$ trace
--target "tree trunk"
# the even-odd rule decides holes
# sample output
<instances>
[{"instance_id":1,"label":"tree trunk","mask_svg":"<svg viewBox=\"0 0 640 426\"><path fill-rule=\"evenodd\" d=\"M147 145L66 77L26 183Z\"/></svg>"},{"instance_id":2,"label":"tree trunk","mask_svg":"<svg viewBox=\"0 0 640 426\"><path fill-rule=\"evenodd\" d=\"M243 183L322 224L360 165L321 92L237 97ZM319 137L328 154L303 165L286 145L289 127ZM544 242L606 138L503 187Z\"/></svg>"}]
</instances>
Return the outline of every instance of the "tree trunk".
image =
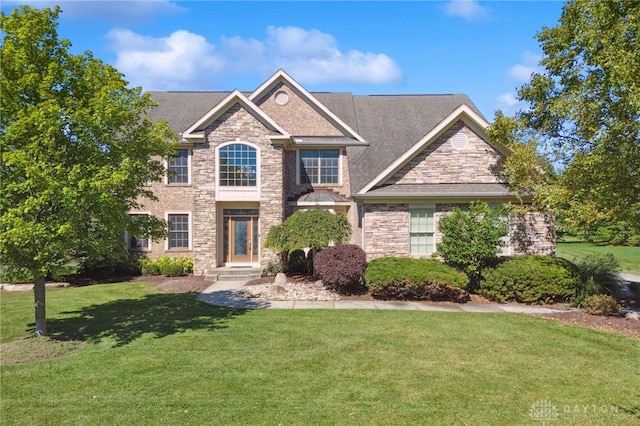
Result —
<instances>
[{"instance_id":1,"label":"tree trunk","mask_svg":"<svg viewBox=\"0 0 640 426\"><path fill-rule=\"evenodd\" d=\"M35 332L36 336L47 336L46 321L45 298L45 277L40 274L35 274L34 279L34 290L35 312Z\"/></svg>"}]
</instances>

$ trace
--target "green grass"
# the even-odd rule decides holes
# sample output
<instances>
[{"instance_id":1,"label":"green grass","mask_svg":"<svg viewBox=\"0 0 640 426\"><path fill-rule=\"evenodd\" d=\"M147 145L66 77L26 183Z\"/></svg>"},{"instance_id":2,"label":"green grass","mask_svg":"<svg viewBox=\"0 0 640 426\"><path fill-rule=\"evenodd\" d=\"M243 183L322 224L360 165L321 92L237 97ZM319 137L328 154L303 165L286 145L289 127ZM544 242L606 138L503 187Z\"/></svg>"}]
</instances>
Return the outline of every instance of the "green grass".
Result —
<instances>
[{"instance_id":1,"label":"green grass","mask_svg":"<svg viewBox=\"0 0 640 426\"><path fill-rule=\"evenodd\" d=\"M557 242L556 256L572 261L575 259L582 259L591 254L601 254L612 253L619 262L622 272L640 275L640 247L610 246L601 246L590 243L577 241Z\"/></svg>"},{"instance_id":2,"label":"green grass","mask_svg":"<svg viewBox=\"0 0 640 426\"><path fill-rule=\"evenodd\" d=\"M308 425L470 424L479 425L542 424L529 416L531 406L542 399L556 405L559 418L551 424L639 424L640 416L640 369L640 341L629 337L594 331L526 315L364 310L240 310L208 306L188 294L160 294L139 283L125 283L48 291L48 328L57 340L72 339L87 342L61 358L18 365L1 366L1 423L32 425L54 424L219 425ZM2 293L0 322L3 346L17 344L32 330L32 294Z\"/></svg>"}]
</instances>

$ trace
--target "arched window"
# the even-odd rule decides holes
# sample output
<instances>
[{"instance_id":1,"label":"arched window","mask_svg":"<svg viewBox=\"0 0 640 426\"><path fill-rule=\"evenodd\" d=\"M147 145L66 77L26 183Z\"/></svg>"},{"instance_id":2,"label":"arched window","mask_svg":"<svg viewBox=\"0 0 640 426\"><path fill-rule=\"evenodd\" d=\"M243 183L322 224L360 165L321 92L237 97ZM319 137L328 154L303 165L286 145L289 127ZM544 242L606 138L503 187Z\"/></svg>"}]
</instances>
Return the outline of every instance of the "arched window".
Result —
<instances>
[{"instance_id":1,"label":"arched window","mask_svg":"<svg viewBox=\"0 0 640 426\"><path fill-rule=\"evenodd\" d=\"M255 187L257 184L257 150L250 145L239 143L235 143L224 146L219 149L219 185L223 187Z\"/></svg>"}]
</instances>

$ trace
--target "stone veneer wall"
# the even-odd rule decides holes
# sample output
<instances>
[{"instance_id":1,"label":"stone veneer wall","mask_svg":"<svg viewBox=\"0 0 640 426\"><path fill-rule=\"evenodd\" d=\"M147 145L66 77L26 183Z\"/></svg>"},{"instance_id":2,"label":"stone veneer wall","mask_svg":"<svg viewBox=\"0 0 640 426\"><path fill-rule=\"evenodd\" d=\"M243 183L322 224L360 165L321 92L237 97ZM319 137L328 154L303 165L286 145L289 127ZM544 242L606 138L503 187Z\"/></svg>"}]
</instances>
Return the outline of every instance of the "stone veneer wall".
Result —
<instances>
[{"instance_id":1,"label":"stone veneer wall","mask_svg":"<svg viewBox=\"0 0 640 426\"><path fill-rule=\"evenodd\" d=\"M368 260L380 257L397 256L409 256L409 225L410 217L408 204L387 205L383 204L372 204L365 206L364 226L365 244L363 248L367 254Z\"/></svg>"},{"instance_id":2,"label":"stone veneer wall","mask_svg":"<svg viewBox=\"0 0 640 426\"><path fill-rule=\"evenodd\" d=\"M440 137L414 158L389 180L384 184L447 183L504 183L506 179L500 175L505 160L504 156L487 143L461 121L458 121ZM469 143L465 149L455 150L448 140L459 131L463 132L468 138Z\"/></svg>"},{"instance_id":3,"label":"stone veneer wall","mask_svg":"<svg viewBox=\"0 0 640 426\"><path fill-rule=\"evenodd\" d=\"M283 128L291 134L301 136L340 136L343 134L306 102L306 100L298 96L295 91L281 82L261 98L256 100L255 104ZM275 102L275 94L280 91L287 93L289 99L286 104L280 105Z\"/></svg>"},{"instance_id":4,"label":"stone veneer wall","mask_svg":"<svg viewBox=\"0 0 640 426\"><path fill-rule=\"evenodd\" d=\"M218 251L220 246L218 238L222 238L222 229L217 230L218 218L218 210L215 197L216 168L215 148L220 144L235 141L252 143L260 148L261 186L259 230L260 228L260 245L264 242L271 226L282 222L284 214L283 173L283 148L272 144L269 138L270 131L247 111L237 104L223 114L205 130L206 142L195 150L192 162L194 190L193 236L194 258L194 273L199 274L218 265L220 257ZM275 253L260 247L260 262L262 266L276 259ZM243 202L242 194L238 194L237 202Z\"/></svg>"},{"instance_id":5,"label":"stone veneer wall","mask_svg":"<svg viewBox=\"0 0 640 426\"><path fill-rule=\"evenodd\" d=\"M516 255L524 254L545 255L555 256L556 249L555 218L553 214L536 212L529 212L525 214L513 214L510 233L510 238L511 254Z\"/></svg>"}]
</instances>

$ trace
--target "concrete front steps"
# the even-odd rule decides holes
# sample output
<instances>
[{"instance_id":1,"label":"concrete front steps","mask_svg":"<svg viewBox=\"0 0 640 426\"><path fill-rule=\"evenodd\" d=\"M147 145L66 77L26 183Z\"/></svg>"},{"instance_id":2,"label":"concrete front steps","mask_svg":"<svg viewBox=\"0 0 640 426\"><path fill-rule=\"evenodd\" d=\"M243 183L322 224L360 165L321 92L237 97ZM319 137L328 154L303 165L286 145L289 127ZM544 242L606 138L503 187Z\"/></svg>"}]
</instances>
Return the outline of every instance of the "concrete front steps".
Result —
<instances>
[{"instance_id":1,"label":"concrete front steps","mask_svg":"<svg viewBox=\"0 0 640 426\"><path fill-rule=\"evenodd\" d=\"M205 271L204 276L205 281L215 282L224 281L246 281L262 277L261 276L262 271L260 268L248 267L217 267L219 268L210 269Z\"/></svg>"}]
</instances>

